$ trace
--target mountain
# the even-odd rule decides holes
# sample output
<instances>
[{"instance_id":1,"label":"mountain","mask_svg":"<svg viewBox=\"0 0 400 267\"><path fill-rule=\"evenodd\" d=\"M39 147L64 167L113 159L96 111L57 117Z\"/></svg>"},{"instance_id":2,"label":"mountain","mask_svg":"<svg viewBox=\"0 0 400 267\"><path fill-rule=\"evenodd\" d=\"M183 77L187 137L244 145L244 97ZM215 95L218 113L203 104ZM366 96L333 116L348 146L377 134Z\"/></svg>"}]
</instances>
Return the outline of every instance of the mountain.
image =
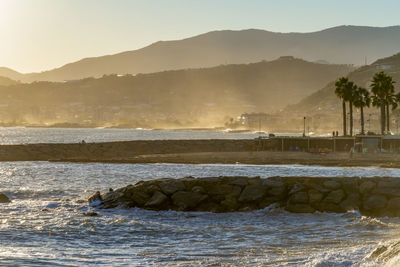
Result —
<instances>
[{"instance_id":1,"label":"mountain","mask_svg":"<svg viewBox=\"0 0 400 267\"><path fill-rule=\"evenodd\" d=\"M350 64L363 65L367 56L369 63L379 58L391 55L400 51L400 26L385 27L381 28L360 26L340 26L320 31L308 33L279 33L253 29L237 31L215 31L182 40L172 41L160 41L138 50L124 52L119 54L83 59L49 71L24 75L23 81L29 82L37 80L56 81L73 80L88 77L100 77L105 74L126 74L149 73L170 70L211 67L223 64L238 64L256 62L263 60L269 61L285 55L290 55L310 61L321 61L339 64Z\"/></svg>"},{"instance_id":2,"label":"mountain","mask_svg":"<svg viewBox=\"0 0 400 267\"><path fill-rule=\"evenodd\" d=\"M275 111L289 104L298 102L302 98L314 92L338 76L345 75L355 68L348 65L317 64L286 56L274 61L246 64L221 66L210 68L168 71L149 74L127 75L108 75L98 79L92 78L66 82L37 82L5 87L0 87L0 107L8 107L4 110L0 110L0 121L10 121L10 111L13 115L11 121L15 122L32 121L49 121L74 122L90 121L123 123L144 122L154 127L166 126L155 123L159 121L179 121L178 124L209 125L216 121L221 122L225 116L236 116L244 112L265 111Z\"/></svg>"}]
</instances>

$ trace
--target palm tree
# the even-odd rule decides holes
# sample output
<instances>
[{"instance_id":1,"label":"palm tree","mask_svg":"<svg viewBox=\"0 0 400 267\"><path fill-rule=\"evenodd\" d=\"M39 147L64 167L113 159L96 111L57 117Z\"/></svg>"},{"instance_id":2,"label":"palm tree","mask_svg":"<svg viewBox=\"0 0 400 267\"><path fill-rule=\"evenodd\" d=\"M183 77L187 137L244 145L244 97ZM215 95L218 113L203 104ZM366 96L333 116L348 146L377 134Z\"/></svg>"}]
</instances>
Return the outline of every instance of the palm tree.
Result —
<instances>
[{"instance_id":1,"label":"palm tree","mask_svg":"<svg viewBox=\"0 0 400 267\"><path fill-rule=\"evenodd\" d=\"M391 106L393 111L394 110L398 107L399 100L398 102L399 98L398 94L394 94L394 86L393 88L388 91L390 92L387 92L386 101L386 127L388 134L390 131L390 120L389 107Z\"/></svg>"},{"instance_id":2,"label":"palm tree","mask_svg":"<svg viewBox=\"0 0 400 267\"><path fill-rule=\"evenodd\" d=\"M357 87L357 88L354 95L354 106L358 108L360 108L360 112L361 130L361 134L363 135L365 134L364 127L364 107L369 107L371 103L370 93L366 89L361 87Z\"/></svg>"},{"instance_id":3,"label":"palm tree","mask_svg":"<svg viewBox=\"0 0 400 267\"><path fill-rule=\"evenodd\" d=\"M385 109L386 105L388 101L388 96L393 93L394 89L394 82L391 77L387 75L382 71L380 72L375 74L372 81L371 87L371 91L374 95L373 104L380 107L381 117L381 135L385 134L386 119L386 115L388 115L388 110Z\"/></svg>"},{"instance_id":4,"label":"palm tree","mask_svg":"<svg viewBox=\"0 0 400 267\"><path fill-rule=\"evenodd\" d=\"M335 82L335 93L342 101L343 119L343 135L345 136L347 135L346 120L346 92L345 88L348 82L348 78L342 77Z\"/></svg>"},{"instance_id":5,"label":"palm tree","mask_svg":"<svg viewBox=\"0 0 400 267\"><path fill-rule=\"evenodd\" d=\"M350 119L349 117L350 123L350 136L354 135L353 134L353 103L355 99L356 95L357 87L353 82L348 82L345 87L345 98L349 103L349 107Z\"/></svg>"}]
</instances>

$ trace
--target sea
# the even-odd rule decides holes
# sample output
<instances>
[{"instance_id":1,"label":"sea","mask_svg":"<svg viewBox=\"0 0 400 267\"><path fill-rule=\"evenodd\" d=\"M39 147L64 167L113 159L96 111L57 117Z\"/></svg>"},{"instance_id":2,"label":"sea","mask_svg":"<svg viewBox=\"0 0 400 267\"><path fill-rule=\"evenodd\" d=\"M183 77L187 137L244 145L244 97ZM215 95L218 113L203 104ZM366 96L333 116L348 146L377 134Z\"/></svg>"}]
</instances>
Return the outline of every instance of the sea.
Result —
<instances>
[{"instance_id":1,"label":"sea","mask_svg":"<svg viewBox=\"0 0 400 267\"><path fill-rule=\"evenodd\" d=\"M263 178L276 176L355 177L400 177L400 169L369 167L333 167L290 165L201 164L125 164L38 162L0 162L0 190L13 200L8 204L0 204L0 266L246 266L400 266L400 218L374 218L360 215L356 210L341 214L317 212L313 214L293 214L272 205L262 210L219 214L207 212L149 211L135 208L131 209L117 208L104 210L88 205L87 198L97 191L103 192L140 181L161 178L233 176L259 176ZM2 143L72 142L82 139L96 141L131 140L126 135L143 139L158 139L153 134L164 138L187 139L200 133L178 132L179 138L172 132L142 130L88 129L67 129L25 128L5 129L2 136ZM201 138L213 137L226 133L204 133ZM376 251L387 250L378 256Z\"/></svg>"}]
</instances>

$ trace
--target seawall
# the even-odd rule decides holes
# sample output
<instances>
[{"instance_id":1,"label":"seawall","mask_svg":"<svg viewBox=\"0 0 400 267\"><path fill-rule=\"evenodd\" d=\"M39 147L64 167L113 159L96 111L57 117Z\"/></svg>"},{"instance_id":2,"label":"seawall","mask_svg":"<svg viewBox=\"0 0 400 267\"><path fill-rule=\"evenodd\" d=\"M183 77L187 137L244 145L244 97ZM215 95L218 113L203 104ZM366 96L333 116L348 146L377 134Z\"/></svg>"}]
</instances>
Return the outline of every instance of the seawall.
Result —
<instances>
[{"instance_id":1,"label":"seawall","mask_svg":"<svg viewBox=\"0 0 400 267\"><path fill-rule=\"evenodd\" d=\"M84 161L99 161L132 158L139 155L156 154L183 153L214 152L226 152L255 151L255 140L227 140L221 139L219 140L145 140L95 143L87 143L83 144L79 143L61 144L34 144L12 145L0 145L0 161L45 161L49 160Z\"/></svg>"},{"instance_id":2,"label":"seawall","mask_svg":"<svg viewBox=\"0 0 400 267\"><path fill-rule=\"evenodd\" d=\"M256 177L223 177L201 178L186 177L179 179L160 179L148 181L142 181L134 185L130 185L102 194L98 192L88 200L90 204L105 208L113 208L121 205L125 207L135 207L153 210L202 211L219 212L251 211L257 209L262 209L273 204L295 213L312 213L316 211L341 213L351 210L359 210L363 215L376 216L400 216L400 179L385 177L366 178L352 177L319 178L311 177L275 177L263 179Z\"/></svg>"}]
</instances>

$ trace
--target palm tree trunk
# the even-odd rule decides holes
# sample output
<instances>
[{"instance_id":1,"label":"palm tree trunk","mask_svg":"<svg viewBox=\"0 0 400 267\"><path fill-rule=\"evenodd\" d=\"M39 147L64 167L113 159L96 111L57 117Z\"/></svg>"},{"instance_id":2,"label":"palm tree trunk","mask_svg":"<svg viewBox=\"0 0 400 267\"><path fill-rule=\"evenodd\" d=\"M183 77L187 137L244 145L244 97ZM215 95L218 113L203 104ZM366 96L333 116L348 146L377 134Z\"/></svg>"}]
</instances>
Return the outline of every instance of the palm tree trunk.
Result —
<instances>
[{"instance_id":1,"label":"palm tree trunk","mask_svg":"<svg viewBox=\"0 0 400 267\"><path fill-rule=\"evenodd\" d=\"M389 112L390 112L389 108L389 104L386 104L386 119L387 129L387 133L391 132L390 131L390 121Z\"/></svg>"},{"instance_id":2,"label":"palm tree trunk","mask_svg":"<svg viewBox=\"0 0 400 267\"><path fill-rule=\"evenodd\" d=\"M360 117L361 123L361 134L363 135L365 134L364 129L364 116L363 107L361 104L360 111L361 119Z\"/></svg>"},{"instance_id":3,"label":"palm tree trunk","mask_svg":"<svg viewBox=\"0 0 400 267\"><path fill-rule=\"evenodd\" d=\"M380 101L381 117L381 134L384 135L385 131L385 106L384 99L381 99Z\"/></svg>"},{"instance_id":4,"label":"palm tree trunk","mask_svg":"<svg viewBox=\"0 0 400 267\"><path fill-rule=\"evenodd\" d=\"M347 135L346 120L346 104L344 100L342 101L343 115L343 136L346 136Z\"/></svg>"},{"instance_id":5,"label":"palm tree trunk","mask_svg":"<svg viewBox=\"0 0 400 267\"><path fill-rule=\"evenodd\" d=\"M352 101L349 102L350 110L350 136L354 135L353 134L353 106Z\"/></svg>"}]
</instances>

